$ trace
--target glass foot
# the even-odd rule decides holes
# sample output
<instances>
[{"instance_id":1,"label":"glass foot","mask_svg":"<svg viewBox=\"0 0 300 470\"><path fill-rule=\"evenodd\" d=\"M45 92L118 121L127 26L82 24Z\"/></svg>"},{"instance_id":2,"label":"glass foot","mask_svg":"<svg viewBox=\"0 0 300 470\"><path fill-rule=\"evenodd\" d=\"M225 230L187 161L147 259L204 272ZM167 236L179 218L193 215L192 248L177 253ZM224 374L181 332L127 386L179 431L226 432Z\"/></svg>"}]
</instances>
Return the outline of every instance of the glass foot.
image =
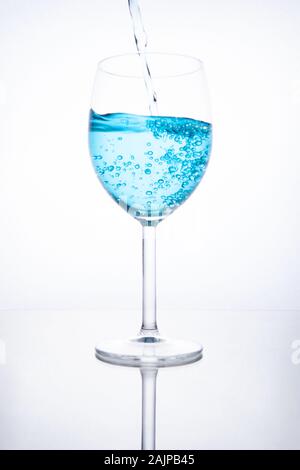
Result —
<instances>
[{"instance_id":1,"label":"glass foot","mask_svg":"<svg viewBox=\"0 0 300 470\"><path fill-rule=\"evenodd\" d=\"M197 343L189 341L168 339L157 336L141 336L143 335L127 340L118 340L104 341L95 348L95 352L97 359L106 362L119 365L141 367L149 366L150 367L166 367L187 364L194 362L202 358L202 346Z\"/></svg>"}]
</instances>

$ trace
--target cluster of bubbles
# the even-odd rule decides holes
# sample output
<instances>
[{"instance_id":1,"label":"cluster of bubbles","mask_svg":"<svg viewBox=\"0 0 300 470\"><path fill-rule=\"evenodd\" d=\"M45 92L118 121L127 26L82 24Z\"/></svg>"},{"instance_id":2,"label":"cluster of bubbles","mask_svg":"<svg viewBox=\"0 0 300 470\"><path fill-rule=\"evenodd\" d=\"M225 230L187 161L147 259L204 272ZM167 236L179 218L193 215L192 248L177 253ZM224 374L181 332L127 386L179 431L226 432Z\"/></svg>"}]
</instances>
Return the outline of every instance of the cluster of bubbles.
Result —
<instances>
[{"instance_id":1,"label":"cluster of bubbles","mask_svg":"<svg viewBox=\"0 0 300 470\"><path fill-rule=\"evenodd\" d=\"M172 118L164 117L149 121L148 126L156 139L161 139L173 142L164 155L160 157L160 161L164 162L168 169L167 179L160 179L155 183L161 188L166 188L170 187L170 180L177 181L180 185L179 189L170 194L160 196L164 202L168 207L173 209L184 202L189 196L201 179L206 169L209 159L211 143L211 125L205 122L184 118Z\"/></svg>"},{"instance_id":2,"label":"cluster of bubbles","mask_svg":"<svg viewBox=\"0 0 300 470\"><path fill-rule=\"evenodd\" d=\"M95 170L107 190L114 198L119 203L127 206L136 217L145 217L154 216L163 218L186 200L200 181L205 171L209 158L211 143L211 125L205 122L184 118L162 117L144 117L140 116L140 130L126 132L125 126L123 132L97 132L97 148L102 152L92 155ZM109 129L113 128L112 122Z\"/></svg>"}]
</instances>

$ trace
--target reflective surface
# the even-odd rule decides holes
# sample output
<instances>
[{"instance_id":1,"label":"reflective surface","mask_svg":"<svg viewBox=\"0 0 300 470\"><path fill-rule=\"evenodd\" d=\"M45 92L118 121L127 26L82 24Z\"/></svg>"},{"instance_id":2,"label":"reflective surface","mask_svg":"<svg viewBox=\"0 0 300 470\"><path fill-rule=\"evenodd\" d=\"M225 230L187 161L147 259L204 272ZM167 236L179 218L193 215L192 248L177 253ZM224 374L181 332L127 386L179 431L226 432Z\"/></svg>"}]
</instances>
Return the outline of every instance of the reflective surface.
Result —
<instances>
[{"instance_id":1,"label":"reflective surface","mask_svg":"<svg viewBox=\"0 0 300 470\"><path fill-rule=\"evenodd\" d=\"M116 336L130 335L140 312L12 311L1 311L0 317L0 448L5 449L140 449L142 440L142 409L144 409L144 446L154 446L153 434L146 432L155 429L155 418L147 404L153 404L155 381L150 378L144 386L145 392L150 399L142 404L142 385L140 369L115 366L97 361L94 355L94 345L99 337L109 337L114 329ZM204 356L200 362L185 366L160 369L157 374L156 393L156 449L187 449L300 448L300 355L296 341L300 339L300 312L294 311L185 311L185 325L177 331L182 312L161 311L161 332L167 328L172 336L183 336L203 340Z\"/></svg>"}]
</instances>

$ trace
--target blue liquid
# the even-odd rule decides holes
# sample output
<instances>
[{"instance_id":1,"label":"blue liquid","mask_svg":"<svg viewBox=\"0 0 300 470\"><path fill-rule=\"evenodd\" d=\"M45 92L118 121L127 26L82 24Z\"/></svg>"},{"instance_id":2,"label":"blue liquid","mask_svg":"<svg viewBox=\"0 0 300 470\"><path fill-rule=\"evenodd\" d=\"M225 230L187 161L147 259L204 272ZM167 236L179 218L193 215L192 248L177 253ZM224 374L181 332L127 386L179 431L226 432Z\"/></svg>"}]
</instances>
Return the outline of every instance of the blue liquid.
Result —
<instances>
[{"instance_id":1,"label":"blue liquid","mask_svg":"<svg viewBox=\"0 0 300 470\"><path fill-rule=\"evenodd\" d=\"M145 223L154 224L163 219L184 202L191 194L202 178L207 166L210 154L212 129L209 123L185 118L144 116L120 113L100 115L91 110L90 115L89 138L90 153L96 174L107 191L114 199L119 204L134 217Z\"/></svg>"}]
</instances>

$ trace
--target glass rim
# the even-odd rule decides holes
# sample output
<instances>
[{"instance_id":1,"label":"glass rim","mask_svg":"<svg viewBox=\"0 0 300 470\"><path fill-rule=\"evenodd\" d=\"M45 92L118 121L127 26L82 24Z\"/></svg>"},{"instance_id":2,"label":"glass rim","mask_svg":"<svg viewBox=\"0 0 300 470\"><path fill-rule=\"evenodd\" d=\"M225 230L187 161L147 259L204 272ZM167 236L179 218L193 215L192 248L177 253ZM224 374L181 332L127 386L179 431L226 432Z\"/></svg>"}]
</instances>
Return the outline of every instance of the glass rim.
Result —
<instances>
[{"instance_id":1,"label":"glass rim","mask_svg":"<svg viewBox=\"0 0 300 470\"><path fill-rule=\"evenodd\" d=\"M108 70L104 67L106 63L116 59L127 57L152 56L156 56L175 57L183 59L188 59L194 61L195 67L188 71L184 72L158 75L154 74L151 74L153 79L158 78L158 79L169 78L175 78L193 74L198 72L204 68L204 64L202 60L192 55L180 53L164 52L149 52L142 53L134 52L122 53L108 56L100 60L97 64L97 71L100 71L109 75L121 78L144 79L143 74L138 75L134 74L119 73Z\"/></svg>"}]
</instances>

